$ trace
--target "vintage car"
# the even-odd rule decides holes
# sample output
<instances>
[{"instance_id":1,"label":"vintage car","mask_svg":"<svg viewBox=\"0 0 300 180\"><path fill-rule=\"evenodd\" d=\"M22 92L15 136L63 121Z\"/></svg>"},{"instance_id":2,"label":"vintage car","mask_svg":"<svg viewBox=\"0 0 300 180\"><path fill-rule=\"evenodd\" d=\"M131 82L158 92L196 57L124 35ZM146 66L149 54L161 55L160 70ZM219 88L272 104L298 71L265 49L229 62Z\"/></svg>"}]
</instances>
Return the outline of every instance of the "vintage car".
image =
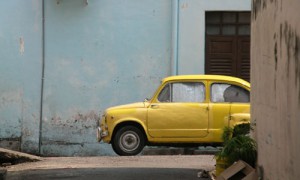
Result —
<instances>
[{"instance_id":1,"label":"vintage car","mask_svg":"<svg viewBox=\"0 0 300 180\"><path fill-rule=\"evenodd\" d=\"M235 77L216 75L181 75L179 76L173 76L163 79L161 84L150 100L146 100L142 102L108 108L103 115L100 121L100 127L97 128L97 137L99 142L102 140L107 143L111 143L114 151L119 155L137 155L142 151L145 145L152 146L166 145L170 146L187 145L185 146L215 145L219 145L223 142L221 137L225 126L233 127L240 124L250 122L250 83L244 80Z\"/></svg>"}]
</instances>

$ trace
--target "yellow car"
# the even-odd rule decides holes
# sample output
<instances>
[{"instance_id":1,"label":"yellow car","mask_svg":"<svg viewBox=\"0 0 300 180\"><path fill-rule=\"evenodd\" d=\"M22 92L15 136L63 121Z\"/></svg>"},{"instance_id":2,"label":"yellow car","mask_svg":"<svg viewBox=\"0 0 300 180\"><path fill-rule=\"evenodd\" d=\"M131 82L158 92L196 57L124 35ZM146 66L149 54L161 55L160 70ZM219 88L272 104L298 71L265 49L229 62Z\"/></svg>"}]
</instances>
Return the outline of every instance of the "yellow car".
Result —
<instances>
[{"instance_id":1,"label":"yellow car","mask_svg":"<svg viewBox=\"0 0 300 180\"><path fill-rule=\"evenodd\" d=\"M97 129L97 137L99 142L102 140L107 143L111 143L114 151L119 155L137 155L142 151L145 145L151 146L168 145L172 146L175 145L193 145L197 146L206 144L213 145L219 145L222 141L222 133L225 126L233 127L236 125L250 122L250 83L244 80L235 77L216 75L182 75L168 77L164 79L152 98L143 102L113 107L107 109L99 123L101 124Z\"/></svg>"}]
</instances>

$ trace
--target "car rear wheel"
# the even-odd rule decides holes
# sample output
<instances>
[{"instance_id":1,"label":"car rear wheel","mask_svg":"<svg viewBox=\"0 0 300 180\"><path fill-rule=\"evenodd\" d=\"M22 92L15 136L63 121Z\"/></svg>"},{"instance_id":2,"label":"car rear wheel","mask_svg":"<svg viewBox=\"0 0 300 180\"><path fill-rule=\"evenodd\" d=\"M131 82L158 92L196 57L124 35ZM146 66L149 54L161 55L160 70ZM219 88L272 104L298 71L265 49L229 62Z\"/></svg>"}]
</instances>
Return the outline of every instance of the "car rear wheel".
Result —
<instances>
[{"instance_id":1,"label":"car rear wheel","mask_svg":"<svg viewBox=\"0 0 300 180\"><path fill-rule=\"evenodd\" d=\"M145 139L144 135L140 129L134 126L125 126L123 127L117 131L113 139L112 144L113 149L118 155L125 156L130 156L139 154L143 149L145 145Z\"/></svg>"}]
</instances>

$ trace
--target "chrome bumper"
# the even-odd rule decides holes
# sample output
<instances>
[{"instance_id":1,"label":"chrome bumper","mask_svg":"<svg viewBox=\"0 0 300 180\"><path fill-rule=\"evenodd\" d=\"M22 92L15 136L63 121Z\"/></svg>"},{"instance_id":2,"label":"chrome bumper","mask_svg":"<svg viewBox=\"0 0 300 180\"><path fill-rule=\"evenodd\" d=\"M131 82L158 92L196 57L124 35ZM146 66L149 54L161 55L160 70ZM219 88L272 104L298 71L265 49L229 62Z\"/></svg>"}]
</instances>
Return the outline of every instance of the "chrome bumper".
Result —
<instances>
[{"instance_id":1,"label":"chrome bumper","mask_svg":"<svg viewBox=\"0 0 300 180\"><path fill-rule=\"evenodd\" d=\"M97 129L97 141L100 142L103 138L104 137L108 136L108 131L102 131L102 130L99 126Z\"/></svg>"}]
</instances>

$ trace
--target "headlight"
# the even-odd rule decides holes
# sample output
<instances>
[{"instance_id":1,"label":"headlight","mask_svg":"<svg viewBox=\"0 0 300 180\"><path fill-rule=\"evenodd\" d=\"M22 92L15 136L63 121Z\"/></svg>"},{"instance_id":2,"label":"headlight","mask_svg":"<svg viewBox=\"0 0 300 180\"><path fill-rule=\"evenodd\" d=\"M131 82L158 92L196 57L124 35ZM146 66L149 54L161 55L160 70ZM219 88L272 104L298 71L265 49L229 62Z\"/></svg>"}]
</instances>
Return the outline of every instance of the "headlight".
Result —
<instances>
[{"instance_id":1,"label":"headlight","mask_svg":"<svg viewBox=\"0 0 300 180\"><path fill-rule=\"evenodd\" d=\"M105 129L106 130L108 130L107 120L107 116L108 115L104 114L102 116L101 122L102 120L101 125L101 127Z\"/></svg>"},{"instance_id":2,"label":"headlight","mask_svg":"<svg viewBox=\"0 0 300 180\"><path fill-rule=\"evenodd\" d=\"M107 122L107 118L106 114L103 114L102 117L102 121L103 119L106 124Z\"/></svg>"}]
</instances>

